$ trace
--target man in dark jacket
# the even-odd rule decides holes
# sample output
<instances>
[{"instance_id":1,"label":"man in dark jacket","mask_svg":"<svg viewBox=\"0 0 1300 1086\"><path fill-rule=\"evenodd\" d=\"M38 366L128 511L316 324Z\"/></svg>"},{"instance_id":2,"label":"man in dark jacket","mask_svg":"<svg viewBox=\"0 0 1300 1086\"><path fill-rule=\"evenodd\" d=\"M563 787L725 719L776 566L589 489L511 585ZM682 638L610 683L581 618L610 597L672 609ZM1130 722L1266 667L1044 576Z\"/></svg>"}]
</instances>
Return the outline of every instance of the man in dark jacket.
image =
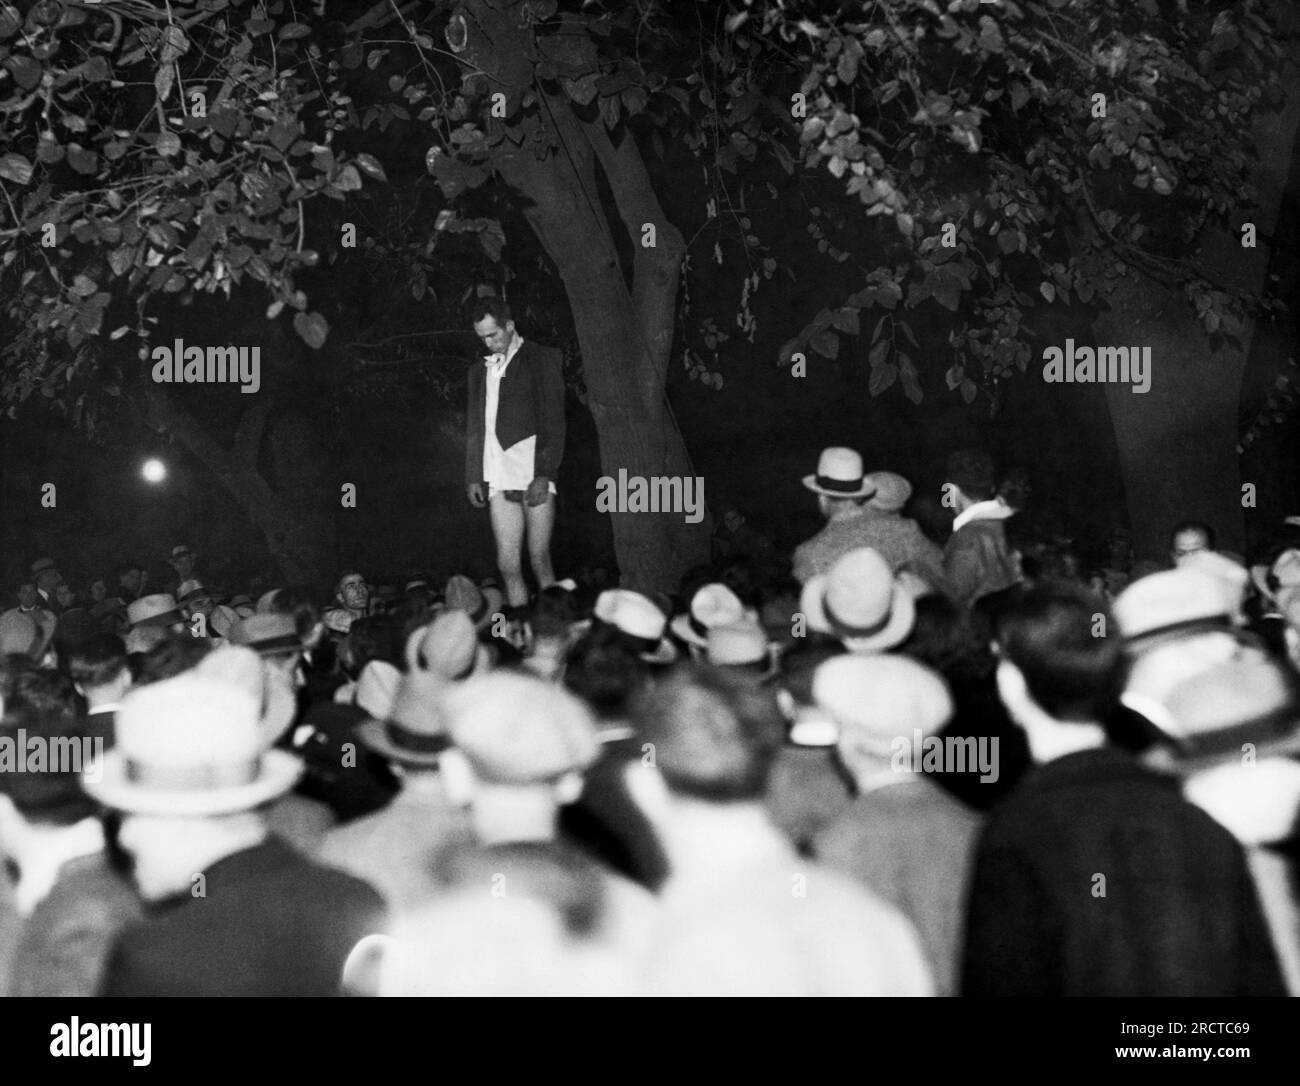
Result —
<instances>
[{"instance_id":1,"label":"man in dark jacket","mask_svg":"<svg viewBox=\"0 0 1300 1086\"><path fill-rule=\"evenodd\" d=\"M948 457L943 503L956 509L952 535L944 548L944 567L951 594L962 604L970 606L982 597L1006 589L1020 581L1020 569L1006 539L1003 522L1015 513L1015 509L996 498L996 479L991 458L980 450L959 450Z\"/></svg>"},{"instance_id":2,"label":"man in dark jacket","mask_svg":"<svg viewBox=\"0 0 1300 1086\"><path fill-rule=\"evenodd\" d=\"M560 353L523 340L516 329L509 307L497 299L486 299L475 308L472 319L475 333L488 351L482 362L471 365L468 381L467 450L466 482L468 499L477 508L489 506L499 566L511 608L522 608L529 600L522 570L521 551L526 533L530 564L540 590L556 582L549 553L555 514L556 477L563 454L565 434L564 393Z\"/></svg>"},{"instance_id":3,"label":"man in dark jacket","mask_svg":"<svg viewBox=\"0 0 1300 1086\"><path fill-rule=\"evenodd\" d=\"M1002 616L997 629L999 693L1013 719L1025 730L1036 766L991 817L978 844L970 894L962 992L973 995L1059 996L1284 995L1286 990L1242 849L1227 830L1183 798L1176 780L1150 771L1107 743L1102 721L1123 689L1124 666L1118 638L1092 636L1093 615L1106 612L1099 598L1073 585L1033 588Z\"/></svg>"},{"instance_id":4,"label":"man in dark jacket","mask_svg":"<svg viewBox=\"0 0 1300 1086\"><path fill-rule=\"evenodd\" d=\"M116 938L99 994L126 996L331 996L339 993L348 952L365 936L381 931L386 921L384 902L367 883L309 860L271 833L263 809L293 788L303 768L294 755L267 747L259 729L258 699L232 683L192 671L135 689L124 698L116 723L116 746L101 761L96 779L86 778L86 790L107 807L124 813L118 841L131 860L133 876L142 898L153 907L147 919L126 929Z\"/></svg>"}]
</instances>

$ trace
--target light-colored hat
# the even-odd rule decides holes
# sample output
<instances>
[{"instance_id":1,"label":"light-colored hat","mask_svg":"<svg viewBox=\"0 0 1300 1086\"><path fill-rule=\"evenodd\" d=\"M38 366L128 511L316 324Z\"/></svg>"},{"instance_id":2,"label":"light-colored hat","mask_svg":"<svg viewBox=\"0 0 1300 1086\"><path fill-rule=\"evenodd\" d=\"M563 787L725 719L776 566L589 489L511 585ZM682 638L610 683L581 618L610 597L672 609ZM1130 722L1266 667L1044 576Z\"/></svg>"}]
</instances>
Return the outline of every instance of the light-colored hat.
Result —
<instances>
[{"instance_id":1,"label":"light-colored hat","mask_svg":"<svg viewBox=\"0 0 1300 1086\"><path fill-rule=\"evenodd\" d=\"M281 613L260 613L242 619L230 629L229 638L233 643L247 646L260 654L297 651L304 648L303 640L298 633L293 615Z\"/></svg>"},{"instance_id":2,"label":"light-colored hat","mask_svg":"<svg viewBox=\"0 0 1300 1086\"><path fill-rule=\"evenodd\" d=\"M477 776L485 781L507 784L529 784L555 780L569 773L584 770L596 760L599 750L595 720L584 704L563 688L522 673L499 671L466 680L449 689L444 703L452 739L471 764Z\"/></svg>"},{"instance_id":3,"label":"light-colored hat","mask_svg":"<svg viewBox=\"0 0 1300 1086\"><path fill-rule=\"evenodd\" d=\"M147 626L165 626L185 622L185 616L178 608L175 598L170 593L161 593L144 596L130 603L127 608L128 621L132 627Z\"/></svg>"},{"instance_id":4,"label":"light-colored hat","mask_svg":"<svg viewBox=\"0 0 1300 1086\"><path fill-rule=\"evenodd\" d=\"M406 654L408 668L430 671L447 680L461 680L476 672L486 670L490 663L488 651L478 640L474 624L467 612L457 609L443 611L431 623L412 632L407 641Z\"/></svg>"},{"instance_id":5,"label":"light-colored hat","mask_svg":"<svg viewBox=\"0 0 1300 1086\"><path fill-rule=\"evenodd\" d=\"M1214 629L1231 629L1231 614L1219 581L1204 571L1184 566L1143 576L1125 589L1114 601L1113 614L1129 648L1143 648L1155 639L1166 640Z\"/></svg>"},{"instance_id":6,"label":"light-colored hat","mask_svg":"<svg viewBox=\"0 0 1300 1086\"><path fill-rule=\"evenodd\" d=\"M498 588L491 586L482 589L466 576L457 574L448 580L444 595L445 605L448 610L459 610L468 614L476 629L482 629L490 623L494 614L500 612L505 602L505 597Z\"/></svg>"},{"instance_id":7,"label":"light-colored hat","mask_svg":"<svg viewBox=\"0 0 1300 1086\"><path fill-rule=\"evenodd\" d=\"M820 454L816 473L803 477L803 485L814 492L837 498L860 498L873 496L876 487L864 476L862 459L858 451L845 447L827 447Z\"/></svg>"},{"instance_id":8,"label":"light-colored hat","mask_svg":"<svg viewBox=\"0 0 1300 1086\"><path fill-rule=\"evenodd\" d=\"M179 583L175 594L179 603L186 603L195 598L210 598L212 594L206 590L201 582L195 578L191 578Z\"/></svg>"},{"instance_id":9,"label":"light-colored hat","mask_svg":"<svg viewBox=\"0 0 1300 1086\"><path fill-rule=\"evenodd\" d=\"M1249 651L1235 659L1186 680L1172 691L1166 703L1179 730L1165 759L1167 767L1186 774L1219 763L1241 760L1246 746L1257 760L1300 752L1300 704L1297 700L1296 679L1285 666L1274 661L1261 651Z\"/></svg>"},{"instance_id":10,"label":"light-colored hat","mask_svg":"<svg viewBox=\"0 0 1300 1086\"><path fill-rule=\"evenodd\" d=\"M692 598L687 612L674 617L669 625L673 633L684 641L701 648L707 645L709 631L713 627L741 622L745 616L745 609L741 601L730 588L720 583L710 583L701 587Z\"/></svg>"},{"instance_id":11,"label":"light-colored hat","mask_svg":"<svg viewBox=\"0 0 1300 1086\"><path fill-rule=\"evenodd\" d=\"M1185 556L1180 560L1178 568L1193 569L1210 575L1216 582L1222 595L1226 611L1236 620L1241 620L1241 610L1250 579L1249 572L1242 563L1222 552L1210 551L1199 551Z\"/></svg>"},{"instance_id":12,"label":"light-colored hat","mask_svg":"<svg viewBox=\"0 0 1300 1086\"><path fill-rule=\"evenodd\" d=\"M89 795L110 808L134 813L186 817L214 816L252 810L290 791L304 769L299 758L282 751L265 749L259 722L257 701L243 689L194 672L133 689L124 699L115 717L115 746L101 761L102 772L86 774L82 784Z\"/></svg>"},{"instance_id":13,"label":"light-colored hat","mask_svg":"<svg viewBox=\"0 0 1300 1086\"><path fill-rule=\"evenodd\" d=\"M897 473L886 471L876 471L865 477L875 488L875 493L868 503L870 507L887 512L897 512L903 508L913 493L913 487L907 479Z\"/></svg>"},{"instance_id":14,"label":"light-colored hat","mask_svg":"<svg viewBox=\"0 0 1300 1086\"><path fill-rule=\"evenodd\" d=\"M852 653L883 652L903 642L911 632L915 619L915 603L910 594L898 583L885 559L872 548L858 548L840 557L826 573L813 576L806 583L801 594L800 606L811 629L836 636Z\"/></svg>"},{"instance_id":15,"label":"light-colored hat","mask_svg":"<svg viewBox=\"0 0 1300 1086\"><path fill-rule=\"evenodd\" d=\"M671 665L677 658L677 650L665 635L667 620L663 611L649 598L637 592L624 589L607 589L598 596L593 612L594 618L619 630L637 649L645 662L655 665Z\"/></svg>"},{"instance_id":16,"label":"light-colored hat","mask_svg":"<svg viewBox=\"0 0 1300 1086\"><path fill-rule=\"evenodd\" d=\"M253 699L260 709L259 726L264 747L269 748L283 735L297 714L296 692L283 683L269 681L262 660L256 652L247 646L227 643L214 649L202 658L192 671L197 674L241 690Z\"/></svg>"},{"instance_id":17,"label":"light-colored hat","mask_svg":"<svg viewBox=\"0 0 1300 1086\"><path fill-rule=\"evenodd\" d=\"M169 563L173 563L178 559L182 557L198 557L186 544L179 544L174 546L171 552Z\"/></svg>"},{"instance_id":18,"label":"light-colored hat","mask_svg":"<svg viewBox=\"0 0 1300 1086\"><path fill-rule=\"evenodd\" d=\"M31 577L38 577L42 572L53 571L57 571L57 564L52 557L45 556L37 559L31 564L30 573Z\"/></svg>"},{"instance_id":19,"label":"light-colored hat","mask_svg":"<svg viewBox=\"0 0 1300 1086\"><path fill-rule=\"evenodd\" d=\"M1292 548L1281 552L1271 566L1262 564L1251 567L1250 571L1252 580L1261 595L1266 599L1276 603L1281 593L1289 589L1300 588L1300 550ZM1276 589L1269 587L1270 576L1276 584Z\"/></svg>"},{"instance_id":20,"label":"light-colored hat","mask_svg":"<svg viewBox=\"0 0 1300 1086\"><path fill-rule=\"evenodd\" d=\"M209 616L208 623L215 635L224 638L228 638L230 631L241 619L240 613L228 605L217 605Z\"/></svg>"},{"instance_id":21,"label":"light-colored hat","mask_svg":"<svg viewBox=\"0 0 1300 1086\"><path fill-rule=\"evenodd\" d=\"M371 660L363 667L357 680L353 703L368 713L371 717L381 720L387 718L391 710L403 675L394 665L382 660Z\"/></svg>"},{"instance_id":22,"label":"light-colored hat","mask_svg":"<svg viewBox=\"0 0 1300 1086\"><path fill-rule=\"evenodd\" d=\"M431 672L409 671L401 678L390 710L384 719L369 719L356 727L357 738L369 748L387 759L411 766L433 766L439 762L442 755L452 744L442 699L451 684Z\"/></svg>"},{"instance_id":23,"label":"light-colored hat","mask_svg":"<svg viewBox=\"0 0 1300 1086\"><path fill-rule=\"evenodd\" d=\"M707 662L712 666L756 669L761 674L771 674L773 662L765 630L755 622L746 621L711 628L708 633L706 656Z\"/></svg>"},{"instance_id":24,"label":"light-colored hat","mask_svg":"<svg viewBox=\"0 0 1300 1086\"><path fill-rule=\"evenodd\" d=\"M910 742L918 729L923 737L935 734L950 720L955 707L945 681L929 668L905 656L862 656L847 654L824 661L813 674L812 696L816 705L833 719L840 730L840 742L863 747L882 757L891 754L894 740L901 738Z\"/></svg>"},{"instance_id":25,"label":"light-colored hat","mask_svg":"<svg viewBox=\"0 0 1300 1086\"><path fill-rule=\"evenodd\" d=\"M274 601L279 589L273 588L263 593L256 602L254 609L255 613L261 614L272 613Z\"/></svg>"}]
</instances>

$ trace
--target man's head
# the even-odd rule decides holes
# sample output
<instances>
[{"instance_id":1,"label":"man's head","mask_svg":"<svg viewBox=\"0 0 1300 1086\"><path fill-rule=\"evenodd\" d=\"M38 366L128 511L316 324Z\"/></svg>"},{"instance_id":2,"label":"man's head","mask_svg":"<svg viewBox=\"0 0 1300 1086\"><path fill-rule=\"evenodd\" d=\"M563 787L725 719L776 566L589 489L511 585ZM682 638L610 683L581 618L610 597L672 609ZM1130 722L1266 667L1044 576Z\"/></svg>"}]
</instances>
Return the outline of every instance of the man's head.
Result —
<instances>
[{"instance_id":1,"label":"man's head","mask_svg":"<svg viewBox=\"0 0 1300 1086\"><path fill-rule=\"evenodd\" d=\"M1041 724L1099 724L1115 706L1124 686L1126 668L1120 637L1104 633L1113 624L1102 601L1077 585L1044 584L1029 590L998 618L996 640L1001 661L997 675L999 693L1011 716L1031 734Z\"/></svg>"},{"instance_id":2,"label":"man's head","mask_svg":"<svg viewBox=\"0 0 1300 1086\"><path fill-rule=\"evenodd\" d=\"M1187 520L1176 525L1171 534L1171 546L1170 557L1173 564L1180 565L1190 555L1198 552L1215 550L1216 541L1214 531L1209 525L1199 521Z\"/></svg>"},{"instance_id":3,"label":"man's head","mask_svg":"<svg viewBox=\"0 0 1300 1086\"><path fill-rule=\"evenodd\" d=\"M195 568L197 556L186 544L180 544L173 548L169 561L182 582L191 579Z\"/></svg>"},{"instance_id":4,"label":"man's head","mask_svg":"<svg viewBox=\"0 0 1300 1086\"><path fill-rule=\"evenodd\" d=\"M785 724L772 691L711 668L687 664L638 698L633 709L634 723L650 748L654 763L671 792L679 796L712 803L757 802L764 793L773 759L785 739Z\"/></svg>"},{"instance_id":5,"label":"man's head","mask_svg":"<svg viewBox=\"0 0 1300 1086\"><path fill-rule=\"evenodd\" d=\"M335 598L341 606L356 615L366 615L369 604L369 588L362 573L355 571L348 571L342 575L336 585Z\"/></svg>"},{"instance_id":6,"label":"man's head","mask_svg":"<svg viewBox=\"0 0 1300 1086\"><path fill-rule=\"evenodd\" d=\"M120 587L125 590L132 600L139 595L143 585L143 572L139 565L127 563L117 567L117 577Z\"/></svg>"},{"instance_id":7,"label":"man's head","mask_svg":"<svg viewBox=\"0 0 1300 1086\"><path fill-rule=\"evenodd\" d=\"M20 606L25 609L29 609L35 606L39 600L36 585L34 580L28 580L23 582L18 586L17 597Z\"/></svg>"},{"instance_id":8,"label":"man's head","mask_svg":"<svg viewBox=\"0 0 1300 1086\"><path fill-rule=\"evenodd\" d=\"M475 334L482 343L487 353L494 354L505 352L513 338L516 330L510 307L505 303L497 299L484 299L475 306L472 315L472 322Z\"/></svg>"},{"instance_id":9,"label":"man's head","mask_svg":"<svg viewBox=\"0 0 1300 1086\"><path fill-rule=\"evenodd\" d=\"M69 671L78 691L86 698L92 709L97 705L120 702L132 683L125 646L121 638L111 634L99 634L82 643L73 650L69 658Z\"/></svg>"},{"instance_id":10,"label":"man's head","mask_svg":"<svg viewBox=\"0 0 1300 1086\"><path fill-rule=\"evenodd\" d=\"M974 504L993 498L996 492L996 478L993 461L989 454L980 449L961 449L950 454L946 461L945 482L955 488L957 513Z\"/></svg>"},{"instance_id":11,"label":"man's head","mask_svg":"<svg viewBox=\"0 0 1300 1086\"><path fill-rule=\"evenodd\" d=\"M37 588L45 593L52 594L57 585L61 582L62 577L53 559L48 557L43 557L36 560L31 567L31 574Z\"/></svg>"}]
</instances>

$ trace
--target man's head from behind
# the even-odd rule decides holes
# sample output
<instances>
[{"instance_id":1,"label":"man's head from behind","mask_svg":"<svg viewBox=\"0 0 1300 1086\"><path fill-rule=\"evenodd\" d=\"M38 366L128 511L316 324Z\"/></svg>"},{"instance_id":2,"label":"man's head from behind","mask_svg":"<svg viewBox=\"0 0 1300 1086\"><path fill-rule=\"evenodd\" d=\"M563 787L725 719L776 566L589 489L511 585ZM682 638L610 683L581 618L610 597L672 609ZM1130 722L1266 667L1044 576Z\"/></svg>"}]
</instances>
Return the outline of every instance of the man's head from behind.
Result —
<instances>
[{"instance_id":1,"label":"man's head from behind","mask_svg":"<svg viewBox=\"0 0 1300 1086\"><path fill-rule=\"evenodd\" d=\"M474 331L488 353L502 353L507 350L516 330L510 307L503 301L493 298L482 299L475 307L471 317Z\"/></svg>"},{"instance_id":2,"label":"man's head from behind","mask_svg":"<svg viewBox=\"0 0 1300 1086\"><path fill-rule=\"evenodd\" d=\"M1171 546L1170 557L1173 564L1180 565L1188 556L1201 551L1211 551L1215 549L1216 539L1214 531L1208 524L1193 520L1186 520L1176 525L1171 534Z\"/></svg>"},{"instance_id":3,"label":"man's head from behind","mask_svg":"<svg viewBox=\"0 0 1300 1086\"><path fill-rule=\"evenodd\" d=\"M992 458L981 449L961 449L950 454L946 460L945 482L956 488L957 508L959 512L973 504L993 498L996 492L996 477Z\"/></svg>"},{"instance_id":4,"label":"man's head from behind","mask_svg":"<svg viewBox=\"0 0 1300 1086\"><path fill-rule=\"evenodd\" d=\"M92 708L99 704L119 702L131 685L131 678L125 646L121 638L111 634L99 634L78 645L69 656L69 671L78 691L86 698Z\"/></svg>"},{"instance_id":5,"label":"man's head from behind","mask_svg":"<svg viewBox=\"0 0 1300 1086\"><path fill-rule=\"evenodd\" d=\"M772 691L714 669L694 665L682 667L657 686L644 692L633 706L633 718L668 789L680 797L714 803L755 802L764 794L773 760L785 738L785 723Z\"/></svg>"},{"instance_id":6,"label":"man's head from behind","mask_svg":"<svg viewBox=\"0 0 1300 1086\"><path fill-rule=\"evenodd\" d=\"M1106 632L1113 624L1103 602L1085 589L1071 584L1048 583L1030 590L999 617L995 637L1001 661L997 676L999 693L1013 719L1032 734L1033 727L1044 723L1067 724L1097 724L1113 709L1124 687L1126 669L1120 637Z\"/></svg>"}]
</instances>

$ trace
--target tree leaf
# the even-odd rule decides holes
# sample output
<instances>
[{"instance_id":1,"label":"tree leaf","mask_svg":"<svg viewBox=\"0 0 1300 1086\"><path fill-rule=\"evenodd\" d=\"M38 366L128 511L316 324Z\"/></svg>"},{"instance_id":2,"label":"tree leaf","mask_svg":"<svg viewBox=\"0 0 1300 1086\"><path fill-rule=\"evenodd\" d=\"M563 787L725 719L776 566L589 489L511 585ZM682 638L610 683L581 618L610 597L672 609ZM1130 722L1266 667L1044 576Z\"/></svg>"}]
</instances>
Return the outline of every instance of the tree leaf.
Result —
<instances>
[{"instance_id":1,"label":"tree leaf","mask_svg":"<svg viewBox=\"0 0 1300 1086\"><path fill-rule=\"evenodd\" d=\"M293 40L309 36L312 32L311 27L306 24L297 22L291 22L280 29L278 36L281 40Z\"/></svg>"},{"instance_id":2,"label":"tree leaf","mask_svg":"<svg viewBox=\"0 0 1300 1086\"><path fill-rule=\"evenodd\" d=\"M294 315L294 329L307 344L316 350L322 347L327 337L329 330L329 323L319 312L313 311L309 313L299 312Z\"/></svg>"},{"instance_id":3,"label":"tree leaf","mask_svg":"<svg viewBox=\"0 0 1300 1086\"><path fill-rule=\"evenodd\" d=\"M19 55L9 57L5 63L20 88L24 90L31 90L40 82L42 71L41 65L31 57Z\"/></svg>"},{"instance_id":4,"label":"tree leaf","mask_svg":"<svg viewBox=\"0 0 1300 1086\"><path fill-rule=\"evenodd\" d=\"M78 144L72 144L68 149L67 159L69 164L76 172L86 175L94 174L98 167L98 156L92 151L87 150Z\"/></svg>"},{"instance_id":5,"label":"tree leaf","mask_svg":"<svg viewBox=\"0 0 1300 1086\"><path fill-rule=\"evenodd\" d=\"M1039 291L1049 303L1053 302L1055 298L1055 287L1051 282L1043 281L1040 285Z\"/></svg>"},{"instance_id":6,"label":"tree leaf","mask_svg":"<svg viewBox=\"0 0 1300 1086\"><path fill-rule=\"evenodd\" d=\"M829 359L835 359L838 353L839 339L835 333L828 331L820 331L811 337L809 344L811 348Z\"/></svg>"},{"instance_id":7,"label":"tree leaf","mask_svg":"<svg viewBox=\"0 0 1300 1086\"><path fill-rule=\"evenodd\" d=\"M338 191L345 192L358 190L362 188L362 183L360 175L355 167L350 164L342 167L334 181L334 186Z\"/></svg>"},{"instance_id":8,"label":"tree leaf","mask_svg":"<svg viewBox=\"0 0 1300 1086\"><path fill-rule=\"evenodd\" d=\"M357 156L355 161L357 166L368 175L386 183L387 179L384 169L377 159L367 153L362 153Z\"/></svg>"},{"instance_id":9,"label":"tree leaf","mask_svg":"<svg viewBox=\"0 0 1300 1086\"><path fill-rule=\"evenodd\" d=\"M843 333L858 335L860 330L858 310L851 308L845 308L838 311L832 319L832 325Z\"/></svg>"},{"instance_id":10,"label":"tree leaf","mask_svg":"<svg viewBox=\"0 0 1300 1086\"><path fill-rule=\"evenodd\" d=\"M8 153L0 157L0 178L14 182L20 185L26 185L31 179L33 166L25 156L14 153Z\"/></svg>"},{"instance_id":11,"label":"tree leaf","mask_svg":"<svg viewBox=\"0 0 1300 1086\"><path fill-rule=\"evenodd\" d=\"M898 375L898 367L892 363L888 363L872 368L869 384L869 392L872 397L879 396L893 384Z\"/></svg>"}]
</instances>

